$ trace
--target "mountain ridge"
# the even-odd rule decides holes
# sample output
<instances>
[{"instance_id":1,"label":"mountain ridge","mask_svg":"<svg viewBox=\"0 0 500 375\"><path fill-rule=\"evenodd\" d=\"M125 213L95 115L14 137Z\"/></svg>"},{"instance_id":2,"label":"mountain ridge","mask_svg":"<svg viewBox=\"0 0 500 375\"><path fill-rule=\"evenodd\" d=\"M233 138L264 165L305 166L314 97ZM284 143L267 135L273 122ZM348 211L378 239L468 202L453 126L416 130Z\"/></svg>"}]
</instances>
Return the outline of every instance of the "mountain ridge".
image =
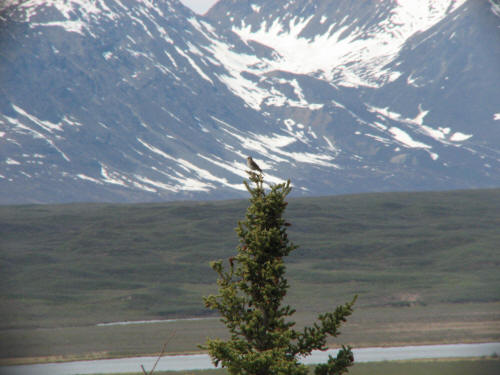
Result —
<instances>
[{"instance_id":1,"label":"mountain ridge","mask_svg":"<svg viewBox=\"0 0 500 375\"><path fill-rule=\"evenodd\" d=\"M235 198L244 195L245 159L250 153L262 167L270 183L291 177L296 195L322 195L371 191L428 190L500 186L500 111L494 99L499 96L500 74L494 68L500 60L497 3L492 0L428 2L424 13L407 2L385 1L368 5L362 2L309 2L219 1L204 17L194 14L177 0L137 1L101 0L90 2L59 0L44 2L10 0L0 10L0 80L0 177L1 203L43 203L81 201L145 201ZM415 21L409 16L418 10L423 15ZM429 50L435 51L429 59L422 55ZM469 125L476 118L480 124Z\"/></svg>"}]
</instances>

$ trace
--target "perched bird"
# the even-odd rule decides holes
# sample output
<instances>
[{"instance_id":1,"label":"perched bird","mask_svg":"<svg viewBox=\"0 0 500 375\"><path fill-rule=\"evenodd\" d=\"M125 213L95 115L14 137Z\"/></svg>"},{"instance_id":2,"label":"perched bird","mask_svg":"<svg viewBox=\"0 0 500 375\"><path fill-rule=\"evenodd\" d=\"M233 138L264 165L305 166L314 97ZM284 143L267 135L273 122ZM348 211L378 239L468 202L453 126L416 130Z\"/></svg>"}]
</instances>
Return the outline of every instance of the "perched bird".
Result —
<instances>
[{"instance_id":1,"label":"perched bird","mask_svg":"<svg viewBox=\"0 0 500 375\"><path fill-rule=\"evenodd\" d=\"M251 156L248 156L247 159L247 166L252 170L257 171L261 173L262 173L262 171L259 166L255 163Z\"/></svg>"}]
</instances>

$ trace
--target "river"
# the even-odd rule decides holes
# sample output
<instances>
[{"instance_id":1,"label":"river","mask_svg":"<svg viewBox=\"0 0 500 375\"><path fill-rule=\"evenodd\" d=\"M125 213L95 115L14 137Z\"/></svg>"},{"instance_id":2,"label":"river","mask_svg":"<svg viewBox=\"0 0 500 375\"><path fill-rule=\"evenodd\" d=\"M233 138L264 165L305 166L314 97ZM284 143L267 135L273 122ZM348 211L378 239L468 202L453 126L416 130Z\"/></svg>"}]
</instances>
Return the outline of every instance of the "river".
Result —
<instances>
[{"instance_id":1,"label":"river","mask_svg":"<svg viewBox=\"0 0 500 375\"><path fill-rule=\"evenodd\" d=\"M372 362L390 360L400 360L432 358L471 357L489 356L495 353L500 355L500 343L480 343L473 344L435 345L375 348L367 348L353 349L355 362ZM148 372L158 357L135 357L129 358L44 364L9 366L0 366L0 375L60 375L107 374L133 372L140 373L142 364ZM160 359L156 369L160 371L200 370L214 368L210 361L209 356L204 354L188 355L165 356ZM337 349L324 352L317 351L302 361L306 364L312 364L324 362L329 354L336 355Z\"/></svg>"}]
</instances>

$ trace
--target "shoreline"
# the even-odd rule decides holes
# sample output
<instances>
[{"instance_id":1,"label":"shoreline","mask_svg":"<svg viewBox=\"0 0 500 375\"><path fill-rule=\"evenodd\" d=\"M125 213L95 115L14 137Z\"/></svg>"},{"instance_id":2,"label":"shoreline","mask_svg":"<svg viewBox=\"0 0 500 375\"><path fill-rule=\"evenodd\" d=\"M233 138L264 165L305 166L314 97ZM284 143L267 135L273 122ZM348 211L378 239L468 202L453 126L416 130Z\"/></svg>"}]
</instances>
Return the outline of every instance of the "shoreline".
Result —
<instances>
[{"instance_id":1,"label":"shoreline","mask_svg":"<svg viewBox=\"0 0 500 375\"><path fill-rule=\"evenodd\" d=\"M144 353L126 354L120 355L107 352L98 352L79 355L61 355L37 357L4 358L0 360L0 366L15 366L45 364L52 364L78 362L136 358L142 357L147 358L157 358L161 353ZM463 340L459 342L452 341L432 342L421 342L417 343L411 342L389 343L375 344L371 343L362 343L351 347L354 349L384 348L421 347L439 345L483 344L494 344L499 343L495 340L487 341L473 341ZM166 352L160 357L170 357L192 355L203 355L208 353L205 351L196 351L174 352ZM461 357L413 359L409 361L416 361L445 360L472 358L481 358L485 356L479 356L477 357ZM329 346L327 350L334 350L340 347ZM500 353L494 353L499 357ZM395 360L398 361L408 361L406 360Z\"/></svg>"},{"instance_id":2,"label":"shoreline","mask_svg":"<svg viewBox=\"0 0 500 375\"><path fill-rule=\"evenodd\" d=\"M86 361L62 363L53 363L13 366L0 366L0 373L7 375L69 375L98 374L102 375L115 373L120 374L140 374L140 369L155 367L158 372L169 371L181 371L189 373L199 370L217 370L208 354L197 354L195 355L165 356L160 358L156 357L138 357L118 359ZM356 364L365 365L390 364L399 364L409 366L413 363L427 364L438 363L444 364L449 363L468 363L473 367L490 362L489 368L497 367L500 362L498 355L500 351L500 342L493 343L461 344L418 346L395 347L383 348L379 347L365 348L354 348L353 353L355 357ZM338 349L324 351L313 351L310 356L300 359L301 363L308 366L326 362L330 355L336 356Z\"/></svg>"}]
</instances>

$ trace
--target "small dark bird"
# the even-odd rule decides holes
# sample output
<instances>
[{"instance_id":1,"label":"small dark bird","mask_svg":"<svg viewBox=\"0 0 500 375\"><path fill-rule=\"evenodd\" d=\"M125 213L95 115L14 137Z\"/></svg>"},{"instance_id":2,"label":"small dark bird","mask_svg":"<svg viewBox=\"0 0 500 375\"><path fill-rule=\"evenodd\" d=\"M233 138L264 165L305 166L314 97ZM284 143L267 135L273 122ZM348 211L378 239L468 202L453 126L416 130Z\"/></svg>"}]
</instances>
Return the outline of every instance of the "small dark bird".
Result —
<instances>
[{"instance_id":1,"label":"small dark bird","mask_svg":"<svg viewBox=\"0 0 500 375\"><path fill-rule=\"evenodd\" d=\"M259 166L255 163L251 156L248 156L247 159L247 166L252 170L257 171L261 173L262 173L262 171Z\"/></svg>"}]
</instances>

